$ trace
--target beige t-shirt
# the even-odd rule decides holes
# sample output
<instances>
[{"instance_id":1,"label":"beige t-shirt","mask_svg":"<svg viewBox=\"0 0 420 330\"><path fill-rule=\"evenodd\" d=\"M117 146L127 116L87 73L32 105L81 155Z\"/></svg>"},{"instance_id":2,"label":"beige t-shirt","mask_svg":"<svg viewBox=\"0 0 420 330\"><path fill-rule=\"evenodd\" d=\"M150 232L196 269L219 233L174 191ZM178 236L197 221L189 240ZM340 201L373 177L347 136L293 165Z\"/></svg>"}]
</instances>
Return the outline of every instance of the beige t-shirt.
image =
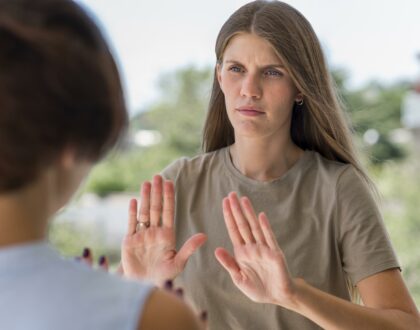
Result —
<instances>
[{"instance_id":1,"label":"beige t-shirt","mask_svg":"<svg viewBox=\"0 0 420 330\"><path fill-rule=\"evenodd\" d=\"M312 151L306 151L293 167L281 178L268 182L258 182L243 175L232 165L228 147L190 159L182 158L169 165L163 172L163 176L174 181L176 194L176 231L178 248L193 234L200 232L208 234L208 242L190 258L184 271L177 280L177 284L185 288L186 296L198 310L208 310L210 330L239 329L267 330L272 329L320 329L315 323L298 314L277 306L252 302L235 287L230 277L214 257L214 250L218 247L224 247L232 252L232 245L227 232L222 214L222 199L234 190L241 196L248 196L253 204L256 212L265 211L286 258L292 276L302 278L315 287L344 299L350 300L346 282L346 273L354 285L362 279L379 272L399 266L377 206L367 186L352 166L329 160Z\"/></svg>"}]
</instances>

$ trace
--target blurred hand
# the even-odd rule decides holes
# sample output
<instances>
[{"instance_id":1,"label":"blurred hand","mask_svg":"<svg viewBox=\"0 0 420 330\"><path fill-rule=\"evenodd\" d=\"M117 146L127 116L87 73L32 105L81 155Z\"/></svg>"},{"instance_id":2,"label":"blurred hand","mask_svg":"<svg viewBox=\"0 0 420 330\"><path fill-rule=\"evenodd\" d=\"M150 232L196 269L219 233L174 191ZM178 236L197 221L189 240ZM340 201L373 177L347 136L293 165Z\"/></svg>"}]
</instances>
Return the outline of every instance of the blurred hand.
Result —
<instances>
[{"instance_id":1,"label":"blurred hand","mask_svg":"<svg viewBox=\"0 0 420 330\"><path fill-rule=\"evenodd\" d=\"M173 279L183 270L188 259L206 240L206 235L201 233L194 235L186 241L179 251L175 250L176 245L174 227L174 208L175 200L173 183L169 181L163 182L162 176L156 175L153 179L153 184L146 182L141 186L141 201L139 209L137 199L131 199L129 207L129 214L128 231L122 242L122 266L125 277L150 280L160 286L168 279Z\"/></svg>"},{"instance_id":2,"label":"blurred hand","mask_svg":"<svg viewBox=\"0 0 420 330\"><path fill-rule=\"evenodd\" d=\"M164 284L163 288L164 290L174 294L180 298L181 299L183 299L184 293L183 289L181 288L175 288L172 280L167 280ZM205 329L207 329L208 323L208 315L207 311L202 311L197 315L201 321Z\"/></svg>"},{"instance_id":3,"label":"blurred hand","mask_svg":"<svg viewBox=\"0 0 420 330\"><path fill-rule=\"evenodd\" d=\"M217 248L214 254L221 264L229 273L235 285L253 301L261 303L274 303L285 307L292 301L295 290L294 281L289 273L284 255L277 242L266 215L262 213L257 217L248 198L244 196L240 201L235 193L231 193L223 201L223 213L228 232L233 245L234 256L231 256L224 248Z\"/></svg>"},{"instance_id":4,"label":"blurred hand","mask_svg":"<svg viewBox=\"0 0 420 330\"><path fill-rule=\"evenodd\" d=\"M93 257L92 253L90 249L86 247L83 251L82 255L79 257L74 258L79 261L84 262L90 266L92 267L94 266ZM107 257L103 255L98 258L98 268L102 269L103 270L108 271L109 267L109 263L107 258L105 258Z\"/></svg>"}]
</instances>

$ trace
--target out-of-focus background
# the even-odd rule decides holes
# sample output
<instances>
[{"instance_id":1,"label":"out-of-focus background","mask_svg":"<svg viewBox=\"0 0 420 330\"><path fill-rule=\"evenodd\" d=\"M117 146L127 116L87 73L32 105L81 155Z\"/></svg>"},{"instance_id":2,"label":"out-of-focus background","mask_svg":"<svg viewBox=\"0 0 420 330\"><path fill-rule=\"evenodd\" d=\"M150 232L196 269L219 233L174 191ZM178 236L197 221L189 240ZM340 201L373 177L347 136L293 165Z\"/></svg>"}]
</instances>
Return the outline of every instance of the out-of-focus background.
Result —
<instances>
[{"instance_id":1,"label":"out-of-focus background","mask_svg":"<svg viewBox=\"0 0 420 330\"><path fill-rule=\"evenodd\" d=\"M120 243L126 229L128 200L137 196L139 185L180 156L192 156L200 152L201 132L211 87L214 59L214 45L218 31L230 14L246 2L221 0L206 1L196 0L160 1L114 0L80 0L97 18L113 45L124 80L131 119L129 133L121 148L94 168L85 185L68 208L62 211L50 227L50 239L66 256L79 255L83 247L90 246L96 255L107 254L113 264L119 262ZM420 306L420 57L420 2L416 0L380 1L291 0L287 2L302 12L312 24L321 41L332 73L341 93L354 129L354 136L365 163L381 194L384 219L403 268L403 275L416 302Z\"/></svg>"}]
</instances>

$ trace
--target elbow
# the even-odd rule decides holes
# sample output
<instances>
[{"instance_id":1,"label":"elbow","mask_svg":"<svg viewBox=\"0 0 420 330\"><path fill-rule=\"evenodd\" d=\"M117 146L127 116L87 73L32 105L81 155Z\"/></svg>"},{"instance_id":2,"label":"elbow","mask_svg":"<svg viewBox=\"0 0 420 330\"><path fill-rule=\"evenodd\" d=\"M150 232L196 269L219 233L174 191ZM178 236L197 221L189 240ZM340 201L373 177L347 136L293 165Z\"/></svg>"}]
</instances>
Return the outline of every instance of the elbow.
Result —
<instances>
[{"instance_id":1,"label":"elbow","mask_svg":"<svg viewBox=\"0 0 420 330\"><path fill-rule=\"evenodd\" d=\"M420 314L417 312L413 312L415 313L405 313L408 315L402 321L400 325L401 330L419 330L420 328Z\"/></svg>"}]
</instances>

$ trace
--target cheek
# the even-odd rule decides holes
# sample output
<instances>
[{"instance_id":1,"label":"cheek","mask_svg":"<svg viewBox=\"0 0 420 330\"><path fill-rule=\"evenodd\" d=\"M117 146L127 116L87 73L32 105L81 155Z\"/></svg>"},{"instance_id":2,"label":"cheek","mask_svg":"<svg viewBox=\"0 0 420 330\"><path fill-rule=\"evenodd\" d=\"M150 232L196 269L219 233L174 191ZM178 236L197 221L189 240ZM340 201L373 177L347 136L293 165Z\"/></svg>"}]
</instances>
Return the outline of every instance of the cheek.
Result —
<instances>
[{"instance_id":1,"label":"cheek","mask_svg":"<svg viewBox=\"0 0 420 330\"><path fill-rule=\"evenodd\" d=\"M235 77L231 75L226 72L222 72L221 77L221 81L219 81L220 86L222 90L225 95L230 95L234 94L237 89L239 84L239 80L238 77Z\"/></svg>"},{"instance_id":2,"label":"cheek","mask_svg":"<svg viewBox=\"0 0 420 330\"><path fill-rule=\"evenodd\" d=\"M275 88L267 88L265 93L267 98L271 100L272 100L272 104L276 107L287 108L292 108L295 100L295 93L293 89L289 86L272 86Z\"/></svg>"}]
</instances>

